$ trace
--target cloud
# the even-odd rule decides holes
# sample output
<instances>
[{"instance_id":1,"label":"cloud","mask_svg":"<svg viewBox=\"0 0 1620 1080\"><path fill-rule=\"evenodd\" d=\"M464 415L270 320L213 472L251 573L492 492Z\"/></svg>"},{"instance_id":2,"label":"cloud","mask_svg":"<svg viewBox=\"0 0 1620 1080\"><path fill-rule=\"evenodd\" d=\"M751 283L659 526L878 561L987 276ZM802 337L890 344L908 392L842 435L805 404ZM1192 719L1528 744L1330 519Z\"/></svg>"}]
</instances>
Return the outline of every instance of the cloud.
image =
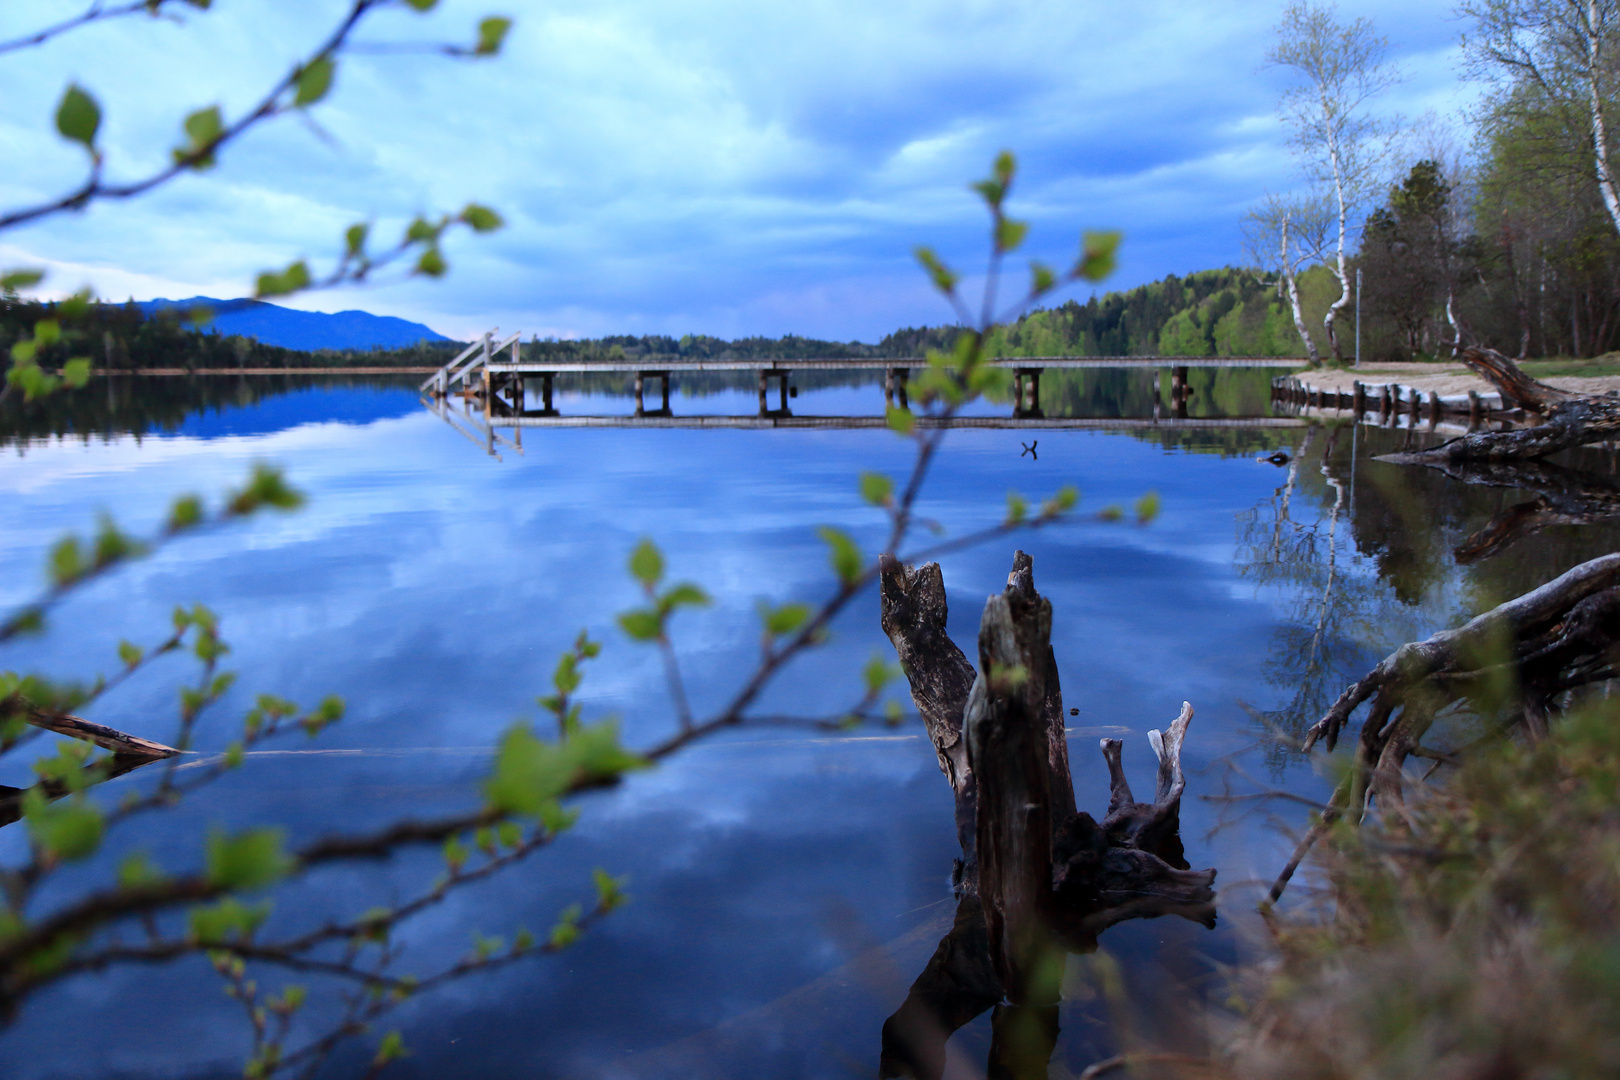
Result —
<instances>
[{"instance_id":1,"label":"cloud","mask_svg":"<svg viewBox=\"0 0 1620 1080\"><path fill-rule=\"evenodd\" d=\"M907 252L924 241L968 267L981 261L984 218L965 186L1005 146L1024 164L1014 209L1032 219L1037 253L1061 260L1084 228L1121 227L1128 235L1116 286L1238 260L1237 215L1264 192L1298 182L1273 109L1283 78L1261 65L1277 12L1268 7L1152 2L1128 5L1050 0L784 4L708 0L672 5L643 0L507 4L517 23L500 59L465 63L427 56L371 55L349 58L311 125L287 118L249 134L214 170L133 201L54 218L7 234L8 259L62 268L54 283L67 290L88 274L104 293L241 292L259 270L336 255L345 225L369 220L380 237L397 236L412 217L484 200L507 216L507 231L450 243L452 273L446 281L389 280L360 295L309 295L297 303L326 311L361 306L467 336L493 324L564 336L619 332L796 333L871 340L900 325L940 321L947 313L920 283ZM0 180L0 206L45 199L83 176L83 155L50 132L49 116L64 83L77 79L103 99L110 175L134 176L161 165L185 112L218 100L235 115L317 43L345 6L332 0L245 1L173 24L144 19L109 24L0 61L0 90L10 105L0 131L16 162ZM1387 103L1408 112L1454 112L1471 94L1455 77L1455 30L1444 2L1362 7L1392 39L1412 78ZM371 42L469 40L484 7L469 0L445 0L430 17L387 11L362 33ZM55 5L26 0L0 10L0 37L49 21Z\"/></svg>"}]
</instances>

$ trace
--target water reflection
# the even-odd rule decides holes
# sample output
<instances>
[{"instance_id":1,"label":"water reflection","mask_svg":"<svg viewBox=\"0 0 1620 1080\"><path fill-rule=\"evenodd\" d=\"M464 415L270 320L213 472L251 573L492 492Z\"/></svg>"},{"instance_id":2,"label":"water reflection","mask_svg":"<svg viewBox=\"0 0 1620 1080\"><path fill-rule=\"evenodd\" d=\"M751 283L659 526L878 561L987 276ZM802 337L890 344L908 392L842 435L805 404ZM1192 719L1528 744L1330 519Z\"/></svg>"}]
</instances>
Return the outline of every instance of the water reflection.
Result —
<instances>
[{"instance_id":1,"label":"water reflection","mask_svg":"<svg viewBox=\"0 0 1620 1080\"><path fill-rule=\"evenodd\" d=\"M677 572L712 586L717 601L681 643L695 695L718 695L759 650L755 596L813 600L828 578L816 525L845 522L868 551L882 542L879 516L859 502L856 475L903 467L904 444L884 432L671 430L687 414L749 415L758 401L750 380L703 395L678 381L667 417L640 429L521 431L524 455L499 442L500 467L421 408L413 386L267 379L147 382L155 400L65 399L0 431L28 460L0 459L12 498L0 586L12 599L34 595L49 543L109 506L134 527L159 522L176 492L225 490L258 458L275 459L311 497L305 513L195 540L81 594L63 616L86 633L27 641L7 661L90 680L124 637L141 641L179 602L204 601L223 615L242 688L198 746L219 753L236 734L224 722L261 690L305 701L345 692L353 715L318 744L341 753L252 758L205 802L141 824L155 863L185 866L213 825L276 821L294 842L332 829L456 809L476 793L490 744L533 700L581 626L608 641L611 674L594 687L590 710L623 716L627 740L643 746L670 730L660 667L616 635L611 613L638 602L620 563L640 535L657 535ZM982 973L982 917L950 890L947 869L961 851L928 739L915 723L891 733L833 738L740 732L590 801L577 834L548 861L467 897L403 943L425 964L463 954L469 931L544 926L587 889L594 866L631 875L632 903L558 962L525 966L410 1008L403 1076L847 1076L879 1065L885 1021L930 1016L978 1072L1007 1028ZM1372 461L1409 437L1403 429L1152 424L1154 382L1140 373L1090 371L1041 380L1046 420L1128 418L1125 432L1040 430L1038 460L1019 453L1031 433L967 429L948 441L929 512L957 532L999 521L1010 486L1032 494L1075 481L1090 511L1158 489L1166 511L1151 528L1083 523L1028 538L1055 607L1054 644L1088 764L1075 772L1079 803L1100 812L1111 791L1087 740L1108 733L1130 743L1123 766L1141 791L1155 784L1136 718L1172 716L1183 696L1201 707L1189 772L1244 752L1257 734L1239 699L1262 714L1310 712L1304 691L1335 693L1390 649L1616 545L1616 524L1550 525L1459 567L1452 550L1537 490L1490 487ZM171 968L112 973L45 998L0 1037L0 1072L23 1079L240 1075L241 1019L209 973ZM1115 924L1101 942L1151 999L1162 981L1182 1001L1204 993L1205 956L1237 958L1229 930L1164 919ZM793 674L768 707L800 712L841 708L873 648L886 648L870 607L852 614L813 665ZM431 853L398 866L317 881L277 909L291 921L397 900L398 887L443 869ZM1218 867L1227 883L1279 864L1278 841L1259 826L1209 837L1218 817L1207 803L1188 801L1183 839L1191 865ZM1051 1069L1077 1072L1112 1051L1101 1004L1066 996ZM882 412L881 385L809 387L789 399L794 422ZM128 686L94 718L134 731L173 707L173 684L156 679ZM1208 372L1191 372L1189 421L1262 415ZM970 596L1002 588L1006 554L968 551L942 561ZM558 385L563 413L633 413L623 380L599 391ZM1615 477L1608 454L1588 450L1559 460L1588 476ZM1307 798L1327 795L1310 769L1294 768L1278 783ZM97 790L104 800L144 786L156 770L139 770ZM95 1042L61 1039L63 1014L103 1032ZM961 605L951 632L964 643L978 631L975 605ZM938 1058L940 1042L911 1039L918 1070ZM364 1074L366 1047L333 1074ZM14 854L27 842L17 827L0 836Z\"/></svg>"}]
</instances>

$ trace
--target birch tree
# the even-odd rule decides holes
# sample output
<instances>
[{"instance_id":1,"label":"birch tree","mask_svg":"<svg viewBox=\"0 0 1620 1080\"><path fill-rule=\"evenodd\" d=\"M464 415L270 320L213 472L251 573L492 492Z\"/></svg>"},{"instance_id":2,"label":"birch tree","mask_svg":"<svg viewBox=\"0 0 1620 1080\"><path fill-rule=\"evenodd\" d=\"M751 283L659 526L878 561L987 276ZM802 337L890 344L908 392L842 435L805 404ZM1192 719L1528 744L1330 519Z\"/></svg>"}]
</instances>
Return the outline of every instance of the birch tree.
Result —
<instances>
[{"instance_id":1,"label":"birch tree","mask_svg":"<svg viewBox=\"0 0 1620 1080\"><path fill-rule=\"evenodd\" d=\"M1352 296L1348 265L1350 250L1349 221L1378 186L1393 125L1370 113L1372 99L1399 81L1399 73L1386 62L1388 43L1365 17L1342 25L1331 6L1318 6L1303 0L1287 7L1276 29L1277 41L1267 55L1268 63L1293 73L1297 83L1284 94L1279 109L1293 131L1292 144L1304 161L1308 177L1328 193L1334 212L1333 259L1328 263L1340 285L1340 294L1325 314L1324 329L1334 359L1344 359L1335 323Z\"/></svg>"},{"instance_id":2,"label":"birch tree","mask_svg":"<svg viewBox=\"0 0 1620 1080\"><path fill-rule=\"evenodd\" d=\"M1294 198L1272 195L1245 216L1242 227L1248 256L1255 265L1278 276L1277 290L1289 303L1295 327L1300 336L1312 367L1320 366L1320 354L1306 324L1298 286L1298 275L1310 266L1323 261L1334 212L1330 204L1322 198Z\"/></svg>"},{"instance_id":3,"label":"birch tree","mask_svg":"<svg viewBox=\"0 0 1620 1080\"><path fill-rule=\"evenodd\" d=\"M1474 21L1475 33L1464 38L1472 73L1513 86L1527 84L1539 92L1573 128L1576 124L1592 150L1596 182L1611 223L1620 232L1620 200L1611 163L1610 116L1616 82L1616 31L1620 26L1620 0L1464 0L1457 13Z\"/></svg>"}]
</instances>

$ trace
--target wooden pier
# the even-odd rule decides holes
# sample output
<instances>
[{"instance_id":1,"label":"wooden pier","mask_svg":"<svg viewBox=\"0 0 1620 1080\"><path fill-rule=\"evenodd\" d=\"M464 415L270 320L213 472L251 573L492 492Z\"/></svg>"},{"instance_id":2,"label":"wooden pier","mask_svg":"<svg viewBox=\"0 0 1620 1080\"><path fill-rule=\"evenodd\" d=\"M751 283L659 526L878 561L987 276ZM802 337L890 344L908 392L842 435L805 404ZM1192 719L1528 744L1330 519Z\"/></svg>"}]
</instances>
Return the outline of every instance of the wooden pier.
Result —
<instances>
[{"instance_id":1,"label":"wooden pier","mask_svg":"<svg viewBox=\"0 0 1620 1080\"><path fill-rule=\"evenodd\" d=\"M439 401L454 394L484 402L487 421L502 413L537 419L555 417L554 377L566 373L632 374L636 418L670 418L671 379L675 373L757 372L759 418L789 415L789 399L797 394L790 375L802 371L882 372L886 402L908 408L910 373L928 366L926 357L870 358L827 357L792 359L682 359L678 357L647 357L597 361L562 361L523 357L521 333L502 337L492 330L420 384L422 392ZM1186 418L1187 376L1189 368L1299 368L1307 362L1302 358L1146 356L1104 357L1047 356L991 358L984 363L1014 372L1015 419L1042 420L1039 389L1044 369L1169 368L1172 376L1171 413ZM539 380L540 410L527 409L529 380ZM647 408L648 391L656 381L659 406Z\"/></svg>"}]
</instances>

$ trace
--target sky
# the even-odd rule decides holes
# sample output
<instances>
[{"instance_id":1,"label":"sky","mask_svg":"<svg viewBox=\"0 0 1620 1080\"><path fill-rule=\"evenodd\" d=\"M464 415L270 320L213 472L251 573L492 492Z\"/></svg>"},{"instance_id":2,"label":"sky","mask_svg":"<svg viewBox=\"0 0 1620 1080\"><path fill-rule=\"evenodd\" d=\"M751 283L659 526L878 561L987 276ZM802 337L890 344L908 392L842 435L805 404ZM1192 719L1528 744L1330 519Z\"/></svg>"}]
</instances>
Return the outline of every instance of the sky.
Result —
<instances>
[{"instance_id":1,"label":"sky","mask_svg":"<svg viewBox=\"0 0 1620 1080\"><path fill-rule=\"evenodd\" d=\"M797 0L442 0L429 15L385 9L366 19L355 40L381 46L473 40L478 19L495 13L515 20L500 57L473 61L386 48L342 59L331 95L305 117L280 117L249 132L208 172L187 175L150 193L0 232L0 268L46 268L45 296L89 286L109 300L246 295L258 273L307 257L317 274L334 263L346 226L367 221L380 241L397 238L413 216L455 212L471 200L496 208L508 224L493 235L454 234L444 247L451 272L438 281L392 272L362 286L302 294L286 303L310 310L360 309L412 319L463 340L495 327L546 338L661 333L875 341L893 329L952 321L910 254L927 243L978 285L987 246L986 214L968 188L1003 148L1020 161L1009 211L1031 223L1025 255L1067 264L1084 229L1121 229L1126 236L1111 289L1243 261L1240 217L1264 195L1302 185L1276 105L1289 79L1263 62L1283 4L1216 0ZM337 26L349 6L341 0L220 0L177 21L138 17L86 27L36 48L0 54L0 210L54 200L84 177L86 154L56 134L52 118L63 88L76 81L101 101L107 177L134 180L162 167L189 111L212 104L237 117ZM1453 0L1383 0L1340 6L1340 16L1372 18L1405 77L1378 108L1459 129L1480 88L1461 79ZM85 9L90 0L6 0L0 7L0 42Z\"/></svg>"}]
</instances>

